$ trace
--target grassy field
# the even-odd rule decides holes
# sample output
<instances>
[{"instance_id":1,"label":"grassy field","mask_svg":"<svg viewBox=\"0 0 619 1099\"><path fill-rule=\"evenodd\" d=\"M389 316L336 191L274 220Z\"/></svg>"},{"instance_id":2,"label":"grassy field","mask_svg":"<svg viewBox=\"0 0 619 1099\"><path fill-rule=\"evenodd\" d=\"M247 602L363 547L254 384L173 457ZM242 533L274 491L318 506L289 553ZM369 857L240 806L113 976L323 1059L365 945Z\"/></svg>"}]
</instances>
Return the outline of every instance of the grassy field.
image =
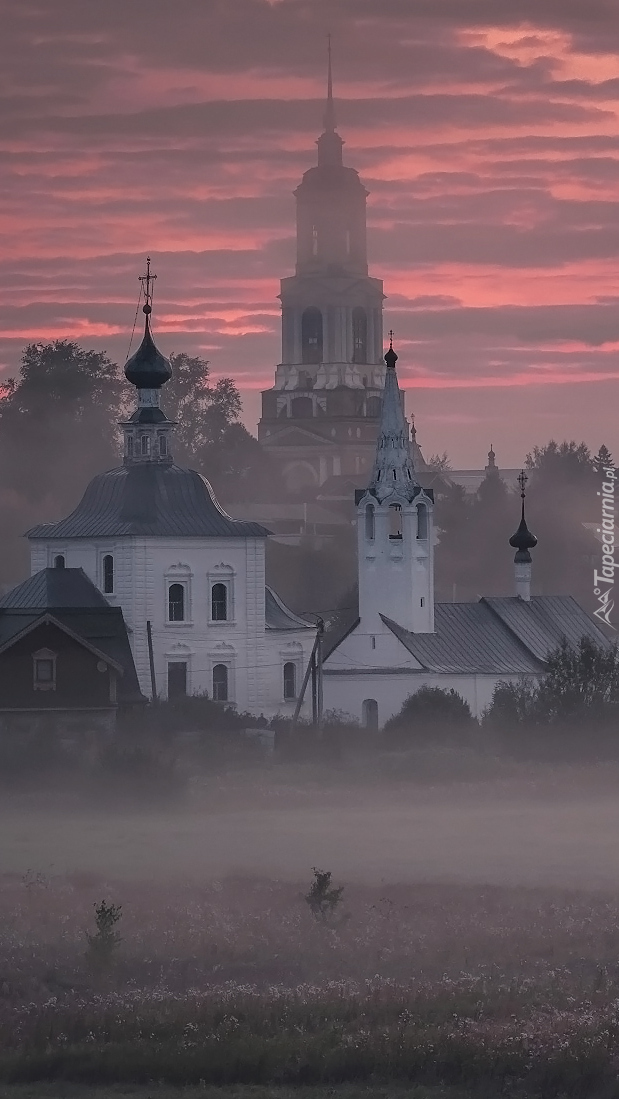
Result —
<instances>
[{"instance_id":1,"label":"grassy field","mask_svg":"<svg viewBox=\"0 0 619 1099\"><path fill-rule=\"evenodd\" d=\"M491 782L335 784L313 777L296 785L278 775L220 777L189 803L155 812L152 807L87 810L80 799L28 793L3 799L0 823L0 1099L108 1099L112 1096L201 1099L305 1099L412 1096L416 1099L619 1099L619 784L613 770L589 768L537 778L507 775ZM123 907L114 959L97 967L88 959L86 932L94 933L94 906L103 900ZM315 864L331 871L345 892L332 920L315 920L305 899Z\"/></svg>"}]
</instances>

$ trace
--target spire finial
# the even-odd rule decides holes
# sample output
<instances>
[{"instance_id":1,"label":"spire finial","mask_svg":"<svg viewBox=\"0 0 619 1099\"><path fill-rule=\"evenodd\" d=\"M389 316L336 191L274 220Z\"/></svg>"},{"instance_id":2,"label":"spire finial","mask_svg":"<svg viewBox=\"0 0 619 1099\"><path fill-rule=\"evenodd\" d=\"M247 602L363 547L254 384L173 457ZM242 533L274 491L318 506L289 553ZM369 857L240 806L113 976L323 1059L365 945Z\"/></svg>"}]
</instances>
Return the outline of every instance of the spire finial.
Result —
<instances>
[{"instance_id":1,"label":"spire finial","mask_svg":"<svg viewBox=\"0 0 619 1099\"><path fill-rule=\"evenodd\" d=\"M332 72L332 59L331 32L327 36L328 50L328 64L327 87L327 97L324 118L324 128L325 132L335 132L335 113L333 95Z\"/></svg>"},{"instance_id":2,"label":"spire finial","mask_svg":"<svg viewBox=\"0 0 619 1099\"><path fill-rule=\"evenodd\" d=\"M389 338L389 348L384 357L387 367L391 369L395 369L395 365L397 361L398 357L393 348L393 338L394 334L392 329L388 332Z\"/></svg>"},{"instance_id":3,"label":"spire finial","mask_svg":"<svg viewBox=\"0 0 619 1099\"><path fill-rule=\"evenodd\" d=\"M138 277L142 285L145 301L143 311L147 318L152 312L153 282L157 279L157 274L152 274L150 269L151 261L150 256L147 256L147 269L146 274Z\"/></svg>"},{"instance_id":4,"label":"spire finial","mask_svg":"<svg viewBox=\"0 0 619 1099\"><path fill-rule=\"evenodd\" d=\"M537 539L528 529L525 517L525 491L528 478L524 470L520 471L517 481L520 488L521 502L521 520L517 531L509 540L509 545L517 551L514 558L517 595L526 602L530 602L531 574L531 556L529 551L537 545Z\"/></svg>"}]
</instances>

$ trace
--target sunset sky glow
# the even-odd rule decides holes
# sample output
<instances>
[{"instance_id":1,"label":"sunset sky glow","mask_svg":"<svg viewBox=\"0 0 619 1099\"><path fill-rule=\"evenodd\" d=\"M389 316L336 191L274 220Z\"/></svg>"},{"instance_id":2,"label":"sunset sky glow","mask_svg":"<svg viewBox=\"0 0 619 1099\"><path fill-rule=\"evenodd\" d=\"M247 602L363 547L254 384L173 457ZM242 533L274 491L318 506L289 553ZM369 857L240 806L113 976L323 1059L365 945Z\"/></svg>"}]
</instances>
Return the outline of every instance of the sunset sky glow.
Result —
<instances>
[{"instance_id":1,"label":"sunset sky glow","mask_svg":"<svg viewBox=\"0 0 619 1099\"><path fill-rule=\"evenodd\" d=\"M215 376L232 375L244 395L246 424L255 430L259 390L270 385L279 355L278 282L294 265L294 188L315 160L315 141L321 128L327 30L333 37L338 122L346 163L358 169L369 192L369 272L385 280L386 328L395 328L400 374L425 454L447 450L456 466L482 466L491 441L503 466L520 464L527 449L554 436L607 444L618 458L619 356L619 22L614 0L375 0L110 0L4 0L2 7L0 151L0 368L5 377L16 372L24 343L70 337L124 362L135 314L138 280L148 251L158 273L154 326L163 351L198 353L209 359Z\"/></svg>"}]
</instances>

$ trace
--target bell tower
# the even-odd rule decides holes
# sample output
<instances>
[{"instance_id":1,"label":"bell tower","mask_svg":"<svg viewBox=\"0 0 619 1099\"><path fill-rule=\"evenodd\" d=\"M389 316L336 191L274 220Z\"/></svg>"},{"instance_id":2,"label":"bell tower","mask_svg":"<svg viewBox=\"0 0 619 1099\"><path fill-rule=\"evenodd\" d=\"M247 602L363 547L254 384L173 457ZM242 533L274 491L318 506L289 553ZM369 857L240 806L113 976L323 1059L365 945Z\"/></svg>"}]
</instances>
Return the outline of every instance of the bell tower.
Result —
<instances>
[{"instance_id":1,"label":"bell tower","mask_svg":"<svg viewBox=\"0 0 619 1099\"><path fill-rule=\"evenodd\" d=\"M296 192L296 273L281 280L282 332L282 360L276 369L274 388L263 392L259 439L267 450L277 458L290 494L317 488L332 476L368 474L371 468L381 406L385 369L382 359L383 282L368 275L366 227L367 192L356 170L343 164L343 140L337 132L333 94L331 47L329 40L327 90L323 131L317 142L317 164L305 172Z\"/></svg>"}]
</instances>

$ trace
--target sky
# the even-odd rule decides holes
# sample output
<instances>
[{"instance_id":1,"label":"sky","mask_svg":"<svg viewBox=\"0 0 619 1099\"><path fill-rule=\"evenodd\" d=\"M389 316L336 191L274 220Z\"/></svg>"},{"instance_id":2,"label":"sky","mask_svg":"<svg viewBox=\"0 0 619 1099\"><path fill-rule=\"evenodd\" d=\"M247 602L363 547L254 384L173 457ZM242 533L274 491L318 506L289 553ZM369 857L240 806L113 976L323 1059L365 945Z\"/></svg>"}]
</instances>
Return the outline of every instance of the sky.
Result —
<instances>
[{"instance_id":1,"label":"sky","mask_svg":"<svg viewBox=\"0 0 619 1099\"><path fill-rule=\"evenodd\" d=\"M604 442L619 458L619 119L619 20L613 0L350 0L0 0L0 376L16 374L25 343L69 338L125 361L147 252L157 272L154 331L164 353L187 351L209 359L214 377L232 376L243 394L245 423L255 431L261 389L270 386L280 353L278 283L294 266L294 188L315 159L325 91L326 35L332 33L337 114L346 163L358 169L370 194L368 202L370 273L385 280L385 329L394 328L400 378L425 456L446 451L456 467L481 467L491 442L503 467L521 464L527 450L552 438L584 439L595 450Z\"/></svg>"}]
</instances>

